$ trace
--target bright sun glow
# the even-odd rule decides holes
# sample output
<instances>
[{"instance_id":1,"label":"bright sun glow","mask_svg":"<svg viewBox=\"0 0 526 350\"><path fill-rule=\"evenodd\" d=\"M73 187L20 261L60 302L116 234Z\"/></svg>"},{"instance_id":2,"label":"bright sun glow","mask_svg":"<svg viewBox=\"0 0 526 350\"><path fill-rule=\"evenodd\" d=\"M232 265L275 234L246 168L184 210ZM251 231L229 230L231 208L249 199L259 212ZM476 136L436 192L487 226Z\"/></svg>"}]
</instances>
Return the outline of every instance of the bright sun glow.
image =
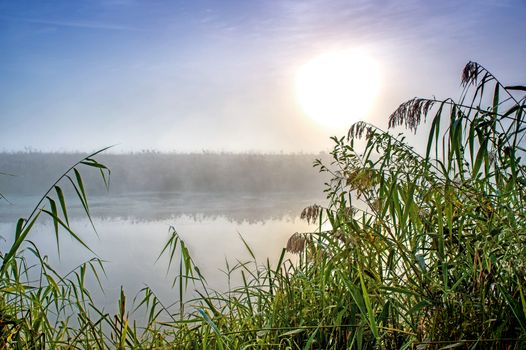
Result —
<instances>
[{"instance_id":1,"label":"bright sun glow","mask_svg":"<svg viewBox=\"0 0 526 350\"><path fill-rule=\"evenodd\" d=\"M347 127L355 122L363 119L369 110L377 94L379 87L379 74L377 65L368 55L362 52L348 50L336 52L326 53L316 57L301 67L297 73L296 82L296 93L299 104L308 116L319 123L332 128Z\"/></svg>"}]
</instances>

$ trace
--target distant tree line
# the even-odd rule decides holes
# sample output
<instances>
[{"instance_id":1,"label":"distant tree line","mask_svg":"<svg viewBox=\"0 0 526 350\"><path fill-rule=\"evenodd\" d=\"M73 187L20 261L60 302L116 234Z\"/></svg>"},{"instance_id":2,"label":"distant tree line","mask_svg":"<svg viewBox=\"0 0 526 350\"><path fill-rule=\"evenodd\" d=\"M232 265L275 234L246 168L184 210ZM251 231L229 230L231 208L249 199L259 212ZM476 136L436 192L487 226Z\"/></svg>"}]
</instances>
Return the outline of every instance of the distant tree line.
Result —
<instances>
[{"instance_id":1,"label":"distant tree line","mask_svg":"<svg viewBox=\"0 0 526 350\"><path fill-rule=\"evenodd\" d=\"M320 193L324 179L312 165L315 158L325 158L327 154L270 154L248 153L213 153L209 152L180 154L147 151L138 153L118 154L102 154L97 157L98 161L109 167L111 171L110 193L128 193L148 191L163 192L203 192L234 193L297 192ZM25 195L38 194L46 189L67 168L86 155L81 153L52 153L28 151L24 152L0 153L0 171L9 175L0 175L0 192L4 194L21 194ZM91 170L82 174L87 190L92 194L103 194L106 190L96 169Z\"/></svg>"}]
</instances>

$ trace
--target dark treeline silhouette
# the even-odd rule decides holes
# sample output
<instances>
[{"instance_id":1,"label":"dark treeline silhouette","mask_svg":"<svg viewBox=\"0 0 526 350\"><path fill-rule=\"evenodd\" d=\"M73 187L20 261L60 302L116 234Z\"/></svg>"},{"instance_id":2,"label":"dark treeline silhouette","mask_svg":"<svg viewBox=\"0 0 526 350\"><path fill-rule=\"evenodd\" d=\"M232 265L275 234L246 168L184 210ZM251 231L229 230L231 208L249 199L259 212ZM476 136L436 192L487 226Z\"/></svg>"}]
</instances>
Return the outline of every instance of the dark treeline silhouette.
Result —
<instances>
[{"instance_id":1,"label":"dark treeline silhouette","mask_svg":"<svg viewBox=\"0 0 526 350\"><path fill-rule=\"evenodd\" d=\"M326 157L326 154L275 154L241 153L190 153L186 154L145 151L146 152L123 154L100 154L96 159L111 168L111 177L110 192L117 194L144 192L195 192L232 193L255 193L282 192L321 193L323 180L317 170L311 166L315 158ZM86 155L82 153L49 153L32 151L26 152L0 153L0 171L15 176L0 175L0 193L8 195L39 195L53 183L67 168ZM106 191L96 168L81 167L83 179L90 194L102 194Z\"/></svg>"}]
</instances>

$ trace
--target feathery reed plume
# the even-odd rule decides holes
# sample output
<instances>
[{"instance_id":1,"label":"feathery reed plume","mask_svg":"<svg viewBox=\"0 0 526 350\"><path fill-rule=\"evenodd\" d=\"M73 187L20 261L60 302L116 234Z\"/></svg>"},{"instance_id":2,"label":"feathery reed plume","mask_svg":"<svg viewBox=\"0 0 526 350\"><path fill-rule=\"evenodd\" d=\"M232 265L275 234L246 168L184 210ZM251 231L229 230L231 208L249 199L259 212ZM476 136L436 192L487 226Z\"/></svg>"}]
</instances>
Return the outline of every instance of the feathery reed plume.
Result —
<instances>
[{"instance_id":1,"label":"feathery reed plume","mask_svg":"<svg viewBox=\"0 0 526 350\"><path fill-rule=\"evenodd\" d=\"M362 138L362 137L365 131L366 139L370 137L373 132L373 127L369 124L365 122L361 121L358 122L354 123L350 128L348 132L347 137L348 139L357 138Z\"/></svg>"},{"instance_id":2,"label":"feathery reed plume","mask_svg":"<svg viewBox=\"0 0 526 350\"><path fill-rule=\"evenodd\" d=\"M479 73L481 72L483 68L479 64L475 62L469 61L464 68L462 73L461 82L462 86L466 86L470 84L475 84L478 78Z\"/></svg>"},{"instance_id":3,"label":"feathery reed plume","mask_svg":"<svg viewBox=\"0 0 526 350\"><path fill-rule=\"evenodd\" d=\"M321 207L319 205L315 204L313 205L305 208L301 213L300 218L302 219L306 219L308 224L312 223L315 223L319 216L321 211Z\"/></svg>"},{"instance_id":4,"label":"feathery reed plume","mask_svg":"<svg viewBox=\"0 0 526 350\"><path fill-rule=\"evenodd\" d=\"M286 247L287 252L295 254L302 252L304 250L307 238L306 239L306 234L296 232L288 239Z\"/></svg>"},{"instance_id":5,"label":"feathery reed plume","mask_svg":"<svg viewBox=\"0 0 526 350\"><path fill-rule=\"evenodd\" d=\"M425 122L427 113L432 107L435 101L434 100L419 98L414 98L410 100L403 103L389 116L389 120L388 127L391 128L398 126L403 125L410 130L416 133L417 128L423 119Z\"/></svg>"}]
</instances>

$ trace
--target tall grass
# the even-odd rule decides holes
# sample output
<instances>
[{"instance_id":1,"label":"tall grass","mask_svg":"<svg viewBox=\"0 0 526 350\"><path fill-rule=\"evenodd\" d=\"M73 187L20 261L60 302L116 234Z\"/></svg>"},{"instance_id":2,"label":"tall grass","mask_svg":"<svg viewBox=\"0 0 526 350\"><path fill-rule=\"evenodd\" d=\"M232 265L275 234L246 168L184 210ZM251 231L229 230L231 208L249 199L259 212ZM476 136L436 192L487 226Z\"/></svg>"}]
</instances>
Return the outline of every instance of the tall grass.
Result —
<instances>
[{"instance_id":1,"label":"tall grass","mask_svg":"<svg viewBox=\"0 0 526 350\"><path fill-rule=\"evenodd\" d=\"M56 273L27 237L38 215L48 215L55 225L82 242L69 227L66 206L59 189L26 220L19 221L14 246L2 254L0 342L4 348L88 348L275 349L451 349L520 349L525 346L526 326L526 214L526 188L524 154L526 87L503 85L482 66L470 61L462 74L463 92L458 100L414 99L402 104L389 118L389 127L404 126L415 132L427 118L430 122L427 143L422 151L409 147L402 135L395 136L363 122L353 125L346 137L336 138L329 164L316 160L315 167L331 176L325 191L330 204L325 208L315 205L304 210L301 217L317 224L316 232L293 234L276 264L258 260L243 239L252 259L225 265L225 275L229 282L237 275L243 283L224 292L210 289L185 244L173 228L159 258L167 259L174 276L173 285L181 298L173 305L157 297L147 286L131 302L122 290L116 315L109 315L93 304L83 281L89 270L97 276L99 260L91 260L65 276ZM87 201L80 174L75 167L61 178L69 179L89 217ZM38 258L38 263L30 267L26 262L21 247ZM132 312L147 315L143 325L130 321ZM105 167L90 158L80 163L106 171ZM189 297L185 291L195 288L197 297Z\"/></svg>"},{"instance_id":2,"label":"tall grass","mask_svg":"<svg viewBox=\"0 0 526 350\"><path fill-rule=\"evenodd\" d=\"M9 247L0 253L2 261L0 268L0 348L14 348L18 349L55 347L61 344L73 344L79 342L90 344L90 338L96 338L100 331L99 322L93 323L90 308L92 302L90 293L85 287L85 282L88 275L92 275L100 283L99 275L104 271L101 259L95 257L64 274L58 273L55 268L48 263L48 257L41 254L39 248L32 240L31 233L36 222L46 217L52 221L58 254L60 254L60 235L67 235L84 247L89 249L82 238L76 234L69 221L67 206L63 189L64 185L72 188L91 222L88 201L83 180L79 169L85 167L96 168L107 186L109 170L93 158L105 148L80 160L63 173L45 193L28 216L18 220L13 237L8 237ZM73 323L79 327L72 327Z\"/></svg>"}]
</instances>

